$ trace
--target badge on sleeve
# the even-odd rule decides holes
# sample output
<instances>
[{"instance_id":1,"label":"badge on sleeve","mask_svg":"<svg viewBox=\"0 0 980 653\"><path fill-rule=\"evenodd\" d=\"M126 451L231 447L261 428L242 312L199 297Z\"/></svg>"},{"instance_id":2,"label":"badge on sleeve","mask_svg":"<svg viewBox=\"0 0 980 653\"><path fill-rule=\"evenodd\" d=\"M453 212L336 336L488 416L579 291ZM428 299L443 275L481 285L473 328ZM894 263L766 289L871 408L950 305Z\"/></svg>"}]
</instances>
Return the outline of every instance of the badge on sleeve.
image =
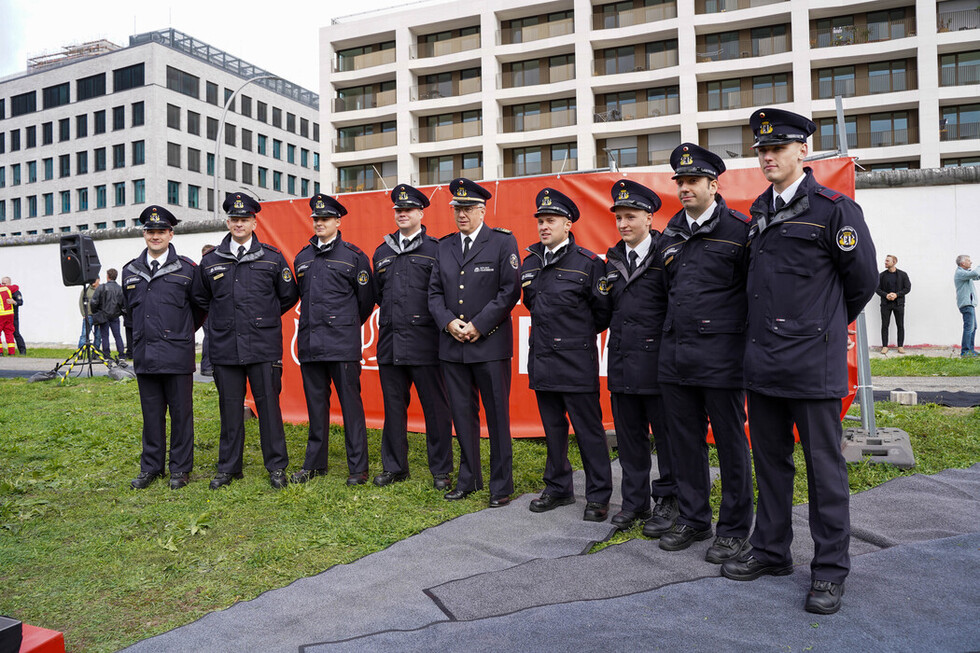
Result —
<instances>
[{"instance_id":1,"label":"badge on sleeve","mask_svg":"<svg viewBox=\"0 0 980 653\"><path fill-rule=\"evenodd\" d=\"M597 291L602 295L608 295L611 287L611 284L607 276L603 276L598 280L597 287Z\"/></svg>"},{"instance_id":2,"label":"badge on sleeve","mask_svg":"<svg viewBox=\"0 0 980 653\"><path fill-rule=\"evenodd\" d=\"M519 269L519 260L516 254L511 254L509 260L511 267L516 270Z\"/></svg>"},{"instance_id":3,"label":"badge on sleeve","mask_svg":"<svg viewBox=\"0 0 980 653\"><path fill-rule=\"evenodd\" d=\"M292 275L289 269L285 267L282 271L282 277L283 281L288 283L288 282L292 281Z\"/></svg>"},{"instance_id":4,"label":"badge on sleeve","mask_svg":"<svg viewBox=\"0 0 980 653\"><path fill-rule=\"evenodd\" d=\"M357 278L358 283L362 286L368 284L369 276L367 272L363 270L358 273Z\"/></svg>"},{"instance_id":5,"label":"badge on sleeve","mask_svg":"<svg viewBox=\"0 0 980 653\"><path fill-rule=\"evenodd\" d=\"M845 226L838 231L837 236L837 242L839 249L846 252L853 250L856 246L858 241L858 237L855 229L850 226Z\"/></svg>"}]
</instances>

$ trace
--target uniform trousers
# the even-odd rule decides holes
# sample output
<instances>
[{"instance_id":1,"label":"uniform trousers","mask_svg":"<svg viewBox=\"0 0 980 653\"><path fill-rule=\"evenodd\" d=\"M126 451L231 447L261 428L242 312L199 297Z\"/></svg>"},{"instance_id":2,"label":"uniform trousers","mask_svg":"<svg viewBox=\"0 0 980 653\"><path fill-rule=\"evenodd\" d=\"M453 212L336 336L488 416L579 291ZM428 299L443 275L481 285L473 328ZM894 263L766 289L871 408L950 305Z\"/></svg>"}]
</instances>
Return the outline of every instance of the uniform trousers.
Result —
<instances>
[{"instance_id":1,"label":"uniform trousers","mask_svg":"<svg viewBox=\"0 0 980 653\"><path fill-rule=\"evenodd\" d=\"M718 537L748 537L752 522L752 480L749 448L744 429L745 419L745 402L743 390L662 384L673 469L676 475L679 514L677 522L702 531L711 527L712 514L709 502L711 487L706 436L708 423L710 419L721 471L722 497L716 533Z\"/></svg>"},{"instance_id":2,"label":"uniform trousers","mask_svg":"<svg viewBox=\"0 0 980 653\"><path fill-rule=\"evenodd\" d=\"M21 355L25 355L27 352L26 344L20 331L19 324L19 311L15 310L14 315L14 337L18 351Z\"/></svg>"},{"instance_id":3,"label":"uniform trousers","mask_svg":"<svg viewBox=\"0 0 980 653\"><path fill-rule=\"evenodd\" d=\"M603 426L598 392L586 393L567 393L535 390L537 402L546 438L547 457L544 475L545 493L557 497L573 497L573 474L568 458L569 419L576 435L586 477L586 501L608 504L612 491L612 474L608 447ZM649 461L649 447L646 454Z\"/></svg>"},{"instance_id":4,"label":"uniform trousers","mask_svg":"<svg viewBox=\"0 0 980 653\"><path fill-rule=\"evenodd\" d=\"M169 408L171 424L169 472L174 473L189 473L193 466L194 429L193 422L193 374L137 374L137 380L143 419L141 464L140 471L155 474L162 473L166 466L167 443L166 432L166 415Z\"/></svg>"},{"instance_id":5,"label":"uniform trousers","mask_svg":"<svg viewBox=\"0 0 980 653\"><path fill-rule=\"evenodd\" d=\"M512 371L510 358L485 362L469 363L441 362L447 387L454 398L449 404L460 449L460 461L456 489L464 491L482 490L483 482L480 454L480 423L479 406L482 398L488 427L490 451L490 480L489 487L491 496L508 496L513 493L512 448L510 428L509 401Z\"/></svg>"},{"instance_id":6,"label":"uniform trousers","mask_svg":"<svg viewBox=\"0 0 980 653\"><path fill-rule=\"evenodd\" d=\"M303 469L326 471L328 464L328 451L330 415L331 380L338 396L343 418L348 471L350 475L368 472L367 438L364 411L361 395L360 377L361 367L358 361L302 362L301 370L309 420L309 433Z\"/></svg>"},{"instance_id":7,"label":"uniform trousers","mask_svg":"<svg viewBox=\"0 0 980 653\"><path fill-rule=\"evenodd\" d=\"M425 421L428 466L433 476L452 473L453 467L452 442L452 424L446 387L441 368L437 365L395 365L379 364L379 373L383 396L384 414L381 449L382 465L385 471L400 474L409 472L407 426L407 414L411 399L411 388L414 383L422 407Z\"/></svg>"},{"instance_id":8,"label":"uniform trousers","mask_svg":"<svg viewBox=\"0 0 980 653\"><path fill-rule=\"evenodd\" d=\"M794 440L793 425L797 426L807 468L810 531L814 544L814 556L811 563L811 579L842 583L849 572L849 488L846 466L841 450L841 401L837 399L792 399L768 396L748 391L749 420L758 490L756 525L750 540L753 556L761 562L773 565L791 562L792 524L792 502L795 468L793 458Z\"/></svg>"},{"instance_id":9,"label":"uniform trousers","mask_svg":"<svg viewBox=\"0 0 980 653\"><path fill-rule=\"evenodd\" d=\"M2 352L7 355L14 355L16 351L16 344L14 335L15 331L13 314L0 316L0 335L6 340L6 345Z\"/></svg>"},{"instance_id":10,"label":"uniform trousers","mask_svg":"<svg viewBox=\"0 0 980 653\"><path fill-rule=\"evenodd\" d=\"M623 473L621 490L623 511L641 512L651 509L651 496L658 498L676 496L676 481L671 466L670 440L666 432L663 400L661 395L643 395L612 392L611 402L620 462ZM650 445L651 431L656 446L659 477L650 483L652 463Z\"/></svg>"},{"instance_id":11,"label":"uniform trousers","mask_svg":"<svg viewBox=\"0 0 980 653\"><path fill-rule=\"evenodd\" d=\"M244 442L244 407L246 380L251 388L258 415L261 447L266 468L270 472L288 467L288 458L279 399L281 389L282 363L270 361L244 365L214 365L214 379L219 395L220 433L218 473L241 474Z\"/></svg>"}]
</instances>

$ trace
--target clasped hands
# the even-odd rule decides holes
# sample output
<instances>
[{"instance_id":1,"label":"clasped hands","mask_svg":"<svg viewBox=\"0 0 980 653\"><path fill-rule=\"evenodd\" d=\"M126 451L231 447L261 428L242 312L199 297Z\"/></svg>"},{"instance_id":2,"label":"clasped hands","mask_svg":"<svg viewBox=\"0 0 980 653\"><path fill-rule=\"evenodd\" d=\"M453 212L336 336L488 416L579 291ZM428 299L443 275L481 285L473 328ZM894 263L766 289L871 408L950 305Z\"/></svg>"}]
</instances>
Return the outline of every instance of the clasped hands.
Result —
<instances>
[{"instance_id":1,"label":"clasped hands","mask_svg":"<svg viewBox=\"0 0 980 653\"><path fill-rule=\"evenodd\" d=\"M480 338L481 335L478 329L474 326L472 322L465 322L460 319L453 319L447 326L447 331L458 341L462 343L473 342Z\"/></svg>"}]
</instances>

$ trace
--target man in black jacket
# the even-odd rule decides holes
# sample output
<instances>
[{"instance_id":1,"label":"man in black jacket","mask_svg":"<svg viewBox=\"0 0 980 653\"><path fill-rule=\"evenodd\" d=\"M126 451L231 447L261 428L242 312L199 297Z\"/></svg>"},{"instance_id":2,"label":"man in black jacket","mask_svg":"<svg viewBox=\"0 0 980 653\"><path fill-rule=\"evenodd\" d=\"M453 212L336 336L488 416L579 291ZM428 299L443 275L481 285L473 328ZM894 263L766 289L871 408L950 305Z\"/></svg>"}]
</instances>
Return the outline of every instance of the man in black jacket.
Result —
<instances>
[{"instance_id":1,"label":"man in black jacket","mask_svg":"<svg viewBox=\"0 0 980 653\"><path fill-rule=\"evenodd\" d=\"M94 323L100 327L100 342L95 343L100 349L104 357L109 358L111 354L109 334L110 329L115 340L118 357L125 357L125 349L120 328L120 318L125 311L125 301L122 289L116 281L118 274L117 269L109 268L106 275L107 281L99 286L94 293L90 305Z\"/></svg>"},{"instance_id":2,"label":"man in black jacket","mask_svg":"<svg viewBox=\"0 0 980 653\"><path fill-rule=\"evenodd\" d=\"M897 268L897 257L888 254L885 259L885 270L880 273L876 294L880 297L881 327L881 354L887 354L889 341L888 336L891 315L894 314L897 331L897 350L899 354L904 354L904 340L905 336L904 323L905 296L910 292L911 284L906 272Z\"/></svg>"}]
</instances>

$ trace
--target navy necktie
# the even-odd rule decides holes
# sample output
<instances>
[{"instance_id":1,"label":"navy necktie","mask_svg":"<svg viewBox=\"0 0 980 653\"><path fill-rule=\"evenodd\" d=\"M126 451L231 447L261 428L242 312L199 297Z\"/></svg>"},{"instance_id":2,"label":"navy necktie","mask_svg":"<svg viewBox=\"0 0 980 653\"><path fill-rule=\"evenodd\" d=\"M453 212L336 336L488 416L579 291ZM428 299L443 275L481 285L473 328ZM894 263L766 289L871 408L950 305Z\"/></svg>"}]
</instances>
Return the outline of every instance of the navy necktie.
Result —
<instances>
[{"instance_id":1,"label":"navy necktie","mask_svg":"<svg viewBox=\"0 0 980 653\"><path fill-rule=\"evenodd\" d=\"M462 252L464 260L467 255L472 241L472 240L469 236L465 236L463 242L463 248Z\"/></svg>"},{"instance_id":2,"label":"navy necktie","mask_svg":"<svg viewBox=\"0 0 980 653\"><path fill-rule=\"evenodd\" d=\"M237 258L240 260L243 256L245 252L245 248L242 244L238 247Z\"/></svg>"},{"instance_id":3,"label":"navy necktie","mask_svg":"<svg viewBox=\"0 0 980 653\"><path fill-rule=\"evenodd\" d=\"M634 250L629 253L628 258L628 271L631 276L635 272L637 265L638 257L638 253Z\"/></svg>"},{"instance_id":4,"label":"navy necktie","mask_svg":"<svg viewBox=\"0 0 980 653\"><path fill-rule=\"evenodd\" d=\"M786 202L783 200L782 196L777 196L775 200L775 211L777 212L781 210L785 206Z\"/></svg>"},{"instance_id":5,"label":"navy necktie","mask_svg":"<svg viewBox=\"0 0 980 653\"><path fill-rule=\"evenodd\" d=\"M155 276L159 268L159 263L157 260L153 260L150 265L151 277Z\"/></svg>"}]
</instances>

